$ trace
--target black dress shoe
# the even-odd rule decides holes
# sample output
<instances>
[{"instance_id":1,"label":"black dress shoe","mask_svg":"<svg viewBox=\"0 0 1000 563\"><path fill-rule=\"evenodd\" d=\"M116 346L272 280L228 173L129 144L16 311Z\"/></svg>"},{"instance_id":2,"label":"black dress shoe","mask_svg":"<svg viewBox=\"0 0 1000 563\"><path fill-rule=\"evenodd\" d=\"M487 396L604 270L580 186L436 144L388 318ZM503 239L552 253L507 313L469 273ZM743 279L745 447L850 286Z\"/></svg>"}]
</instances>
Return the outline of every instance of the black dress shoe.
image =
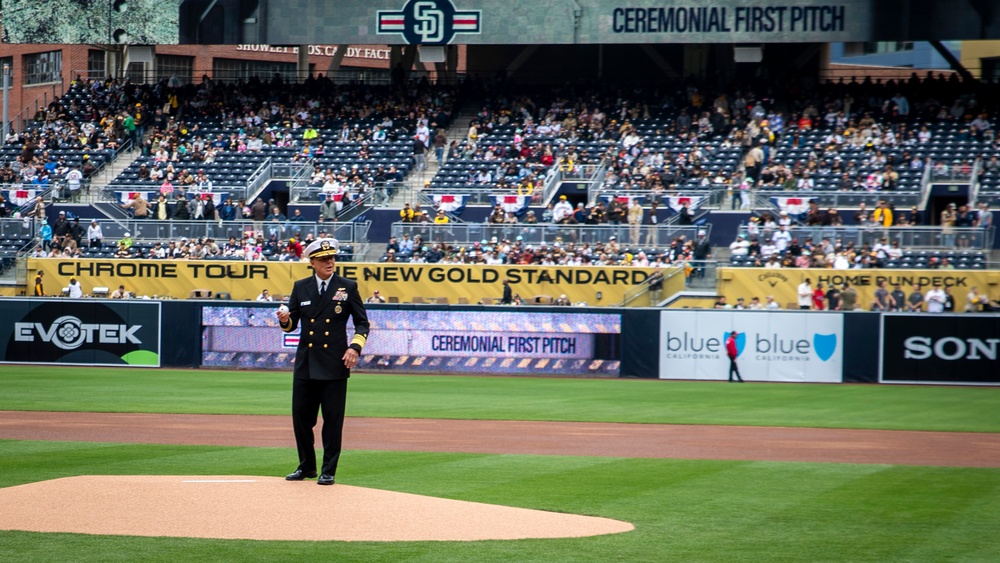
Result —
<instances>
[{"instance_id":1,"label":"black dress shoe","mask_svg":"<svg viewBox=\"0 0 1000 563\"><path fill-rule=\"evenodd\" d=\"M317 483L320 485L332 485L336 482L334 476L325 473L320 475Z\"/></svg>"},{"instance_id":2,"label":"black dress shoe","mask_svg":"<svg viewBox=\"0 0 1000 563\"><path fill-rule=\"evenodd\" d=\"M292 473L287 475L284 479L291 481L299 481L303 480L307 478L314 478L318 475L315 471L311 472L306 472L302 470L298 469Z\"/></svg>"}]
</instances>

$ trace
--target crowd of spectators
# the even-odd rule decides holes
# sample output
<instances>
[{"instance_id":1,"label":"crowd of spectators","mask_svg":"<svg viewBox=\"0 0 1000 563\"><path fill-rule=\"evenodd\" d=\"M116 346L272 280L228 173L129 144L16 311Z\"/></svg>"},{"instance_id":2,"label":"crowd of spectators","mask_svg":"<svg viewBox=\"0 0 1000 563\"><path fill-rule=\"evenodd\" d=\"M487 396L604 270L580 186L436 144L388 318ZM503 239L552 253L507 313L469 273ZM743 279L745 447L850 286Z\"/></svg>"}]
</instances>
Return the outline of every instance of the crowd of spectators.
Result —
<instances>
[{"instance_id":1,"label":"crowd of spectators","mask_svg":"<svg viewBox=\"0 0 1000 563\"><path fill-rule=\"evenodd\" d=\"M541 169L557 164L571 170L577 163L604 160L609 164L605 186L611 190L645 191L657 195L684 186L722 186L814 190L816 176L836 177L836 190L891 191L899 186L900 170L919 170L928 164L928 145L934 141L934 130L947 125L949 142L978 142L976 156L1000 150L991 119L989 86L965 84L956 78L915 75L905 81L852 80L810 85L799 82L719 91L691 82L673 87L637 88L626 93L610 85L519 91L514 87L486 103L472 123L468 137L458 149L459 159L484 162L497 161L499 165L474 169L470 182L505 188L503 181L519 178L533 166ZM941 160L934 163L940 173L950 168L971 169L974 156L956 161ZM716 152L739 147L738 157L715 166L706 166ZM581 154L578 145L597 141L602 147L594 154ZM517 175L505 170L504 158L522 159ZM795 155L794 159L775 159L782 151ZM657 140L673 141L666 149Z\"/></svg>"},{"instance_id":2,"label":"crowd of spectators","mask_svg":"<svg viewBox=\"0 0 1000 563\"><path fill-rule=\"evenodd\" d=\"M403 234L401 240L391 236L382 258L383 262L432 263L452 264L519 265L617 266L659 267L684 266L689 274L702 272L697 263L711 257L711 245L703 230L694 241L683 236L675 237L663 250L651 249L645 250L624 246L612 235L607 241L587 242L564 240L560 236L552 243L530 244L521 235L511 238L495 236L467 245L426 241L421 234Z\"/></svg>"},{"instance_id":3,"label":"crowd of spectators","mask_svg":"<svg viewBox=\"0 0 1000 563\"><path fill-rule=\"evenodd\" d=\"M769 211L750 217L745 228L730 245L730 255L742 266L773 268L828 268L841 269L864 268L882 268L902 259L907 249L893 232L892 227L918 227L926 224L926 217L915 206L906 212L897 212L890 201L880 200L872 211L863 202L853 213L853 226L867 233L882 233L871 243L845 240L847 234L834 228L844 226L844 218L837 208L821 209L815 201L811 202L802 223L796 224L785 210L776 217ZM954 231L954 229L979 227L985 230L993 226L993 214L986 202L980 202L976 206L951 204L941 211L939 224L942 228L936 246L963 251L972 248L969 231ZM933 269L955 269L946 254L944 257L930 257L925 267Z\"/></svg>"},{"instance_id":4,"label":"crowd of spectators","mask_svg":"<svg viewBox=\"0 0 1000 563\"><path fill-rule=\"evenodd\" d=\"M56 224L56 231L32 252L31 256L35 258L82 258L98 256L122 259L225 260L264 261L302 261L305 247L315 239L326 237L327 233L322 231L317 234L296 232L286 238L274 232L268 235L249 229L239 237L231 236L226 240L217 240L212 237L199 237L195 238L179 237L173 240L152 242L135 240L129 232L120 239L112 242L105 241L99 222L94 219L88 229L81 228L78 218L68 222L62 214ZM343 259L352 259L353 245L342 245Z\"/></svg>"},{"instance_id":5,"label":"crowd of spectators","mask_svg":"<svg viewBox=\"0 0 1000 563\"><path fill-rule=\"evenodd\" d=\"M795 303L788 304L792 309L820 311L845 311L866 310L880 312L941 313L966 312L1000 312L1000 298L993 300L974 286L969 289L963 306L959 307L950 287L940 282L935 282L930 286L913 285L908 294L897 280L891 287L886 280L880 281L869 304L861 302L857 290L848 282L824 286L822 282L813 286L811 278L806 278L798 285ZM724 295L714 303L714 309L751 310L775 310L783 308L772 295L768 295L763 303L755 296L748 302L742 297L738 297L735 304L729 303Z\"/></svg>"}]
</instances>

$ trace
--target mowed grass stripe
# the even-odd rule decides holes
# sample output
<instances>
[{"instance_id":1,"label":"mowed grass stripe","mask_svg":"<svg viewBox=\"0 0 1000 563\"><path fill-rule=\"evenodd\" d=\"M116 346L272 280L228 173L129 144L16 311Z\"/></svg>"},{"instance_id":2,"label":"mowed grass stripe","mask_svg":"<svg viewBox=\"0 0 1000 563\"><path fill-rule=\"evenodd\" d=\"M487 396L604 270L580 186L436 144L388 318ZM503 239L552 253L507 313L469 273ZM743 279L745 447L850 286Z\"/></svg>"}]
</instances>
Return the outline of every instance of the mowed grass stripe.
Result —
<instances>
[{"instance_id":1,"label":"mowed grass stripe","mask_svg":"<svg viewBox=\"0 0 1000 563\"><path fill-rule=\"evenodd\" d=\"M194 561L300 560L317 556L340 561L880 561L995 560L1000 548L994 525L1000 515L1000 470L836 464L596 458L347 451L338 480L348 484L475 501L616 518L633 522L638 529L626 534L577 539L470 542L339 543L218 541L171 538L94 537L77 535L0 532L1 560L32 561ZM44 479L85 474L229 474L278 475L290 467L294 453L286 449L0 441L0 487ZM322 515L303 515L303 526L321 519Z\"/></svg>"},{"instance_id":2,"label":"mowed grass stripe","mask_svg":"<svg viewBox=\"0 0 1000 563\"><path fill-rule=\"evenodd\" d=\"M371 375L358 373L351 380L348 403L348 416L379 417L695 424L1000 432L1000 388L869 385L735 384L708 382L491 377ZM0 368L0 410L10 410L287 415L290 410L291 374L284 372L67 368L28 366L4 366Z\"/></svg>"}]
</instances>

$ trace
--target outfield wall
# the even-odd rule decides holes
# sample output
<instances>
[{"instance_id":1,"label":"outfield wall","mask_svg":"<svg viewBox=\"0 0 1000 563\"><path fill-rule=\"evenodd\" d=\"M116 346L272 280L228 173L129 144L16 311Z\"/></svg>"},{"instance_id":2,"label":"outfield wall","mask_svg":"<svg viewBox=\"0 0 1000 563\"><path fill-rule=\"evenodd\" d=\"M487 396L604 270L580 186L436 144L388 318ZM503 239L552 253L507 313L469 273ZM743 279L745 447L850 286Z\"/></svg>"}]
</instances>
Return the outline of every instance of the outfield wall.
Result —
<instances>
[{"instance_id":1,"label":"outfield wall","mask_svg":"<svg viewBox=\"0 0 1000 563\"><path fill-rule=\"evenodd\" d=\"M1000 384L1000 314L932 315L790 311L674 310L643 308L454 306L410 305L369 305L372 331L359 367L363 372L513 374L554 376L652 378L683 380L725 380L729 374L724 342L729 331L738 330L739 366L744 380L766 382ZM207 300L172 301L47 298L0 298L0 315L10 322L0 325L0 362L84 365L266 369L291 371L299 335L279 330L274 313L277 304Z\"/></svg>"},{"instance_id":2,"label":"outfield wall","mask_svg":"<svg viewBox=\"0 0 1000 563\"><path fill-rule=\"evenodd\" d=\"M741 363L745 379L753 381L878 381L879 314L870 313L683 311L643 308L516 306L410 305L369 305L372 333L359 368L373 372L488 373L684 379L725 379L725 365L718 369L718 358L665 357L665 351L682 332L691 354L703 354L704 343L714 339L714 348L731 328L746 332ZM137 323L146 331L157 327L159 343L155 351L159 366L291 370L297 335L279 330L274 314L277 304L215 300L131 300L47 298L0 298L0 315L12 321L0 334L0 357L9 362L141 365L121 347L104 349L100 358L68 353L84 331L100 341L100 325L126 326L109 331L107 339L117 338ZM154 320L128 321L153 308L158 312ZM17 335L35 338L30 347L18 340ZM91 342L80 342L77 352L91 349ZM153 337L136 337L146 344ZM52 342L64 339L62 348Z\"/></svg>"}]
</instances>

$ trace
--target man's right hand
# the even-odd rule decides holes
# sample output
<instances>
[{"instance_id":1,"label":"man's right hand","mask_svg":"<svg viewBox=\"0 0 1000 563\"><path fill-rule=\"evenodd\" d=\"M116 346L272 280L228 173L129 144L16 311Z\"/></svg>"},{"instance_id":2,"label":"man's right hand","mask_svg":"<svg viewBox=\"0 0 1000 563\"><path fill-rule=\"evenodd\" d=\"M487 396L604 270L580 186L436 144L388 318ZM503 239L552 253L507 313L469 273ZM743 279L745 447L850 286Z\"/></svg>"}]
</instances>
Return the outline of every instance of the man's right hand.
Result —
<instances>
[{"instance_id":1,"label":"man's right hand","mask_svg":"<svg viewBox=\"0 0 1000 563\"><path fill-rule=\"evenodd\" d=\"M283 325L287 324L290 319L290 312L284 306L276 311L276 315L278 319L280 324Z\"/></svg>"}]
</instances>

